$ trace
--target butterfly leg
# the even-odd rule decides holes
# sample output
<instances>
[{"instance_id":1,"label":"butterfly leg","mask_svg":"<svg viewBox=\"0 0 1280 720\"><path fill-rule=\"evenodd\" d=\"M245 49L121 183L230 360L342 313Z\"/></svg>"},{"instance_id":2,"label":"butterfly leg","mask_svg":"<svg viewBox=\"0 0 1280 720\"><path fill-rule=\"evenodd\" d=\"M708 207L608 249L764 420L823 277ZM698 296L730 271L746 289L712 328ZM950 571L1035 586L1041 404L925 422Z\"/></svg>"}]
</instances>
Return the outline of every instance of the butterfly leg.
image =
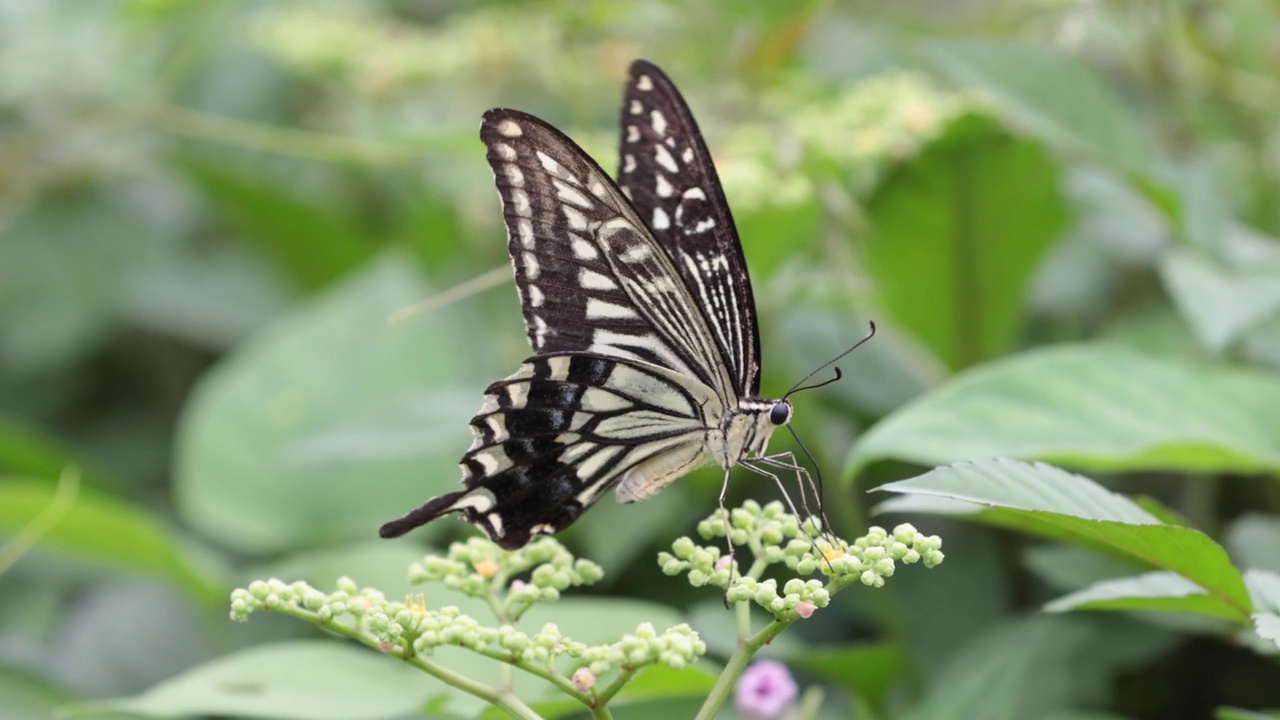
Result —
<instances>
[{"instance_id":1,"label":"butterfly leg","mask_svg":"<svg viewBox=\"0 0 1280 720\"><path fill-rule=\"evenodd\" d=\"M726 586L726 591L723 599L726 609L729 609L728 592L728 587L732 585L736 568L735 550L731 538L731 527L728 510L725 505L731 473L731 469L726 469L718 499L718 505L723 521L728 553L729 582Z\"/></svg>"},{"instance_id":2,"label":"butterfly leg","mask_svg":"<svg viewBox=\"0 0 1280 720\"><path fill-rule=\"evenodd\" d=\"M808 493L812 493L817 510L816 516L821 519L822 525L821 535L825 535L834 544L835 538L831 531L832 526L826 514L822 496L822 485L820 479L816 482L808 469L799 463L792 452L788 451L779 454L758 458L759 461L774 467L795 472L800 483L801 499L801 505L808 516L816 515L809 507L807 497Z\"/></svg>"},{"instance_id":3,"label":"butterfly leg","mask_svg":"<svg viewBox=\"0 0 1280 720\"><path fill-rule=\"evenodd\" d=\"M771 471L754 463L766 464L770 466L788 470L808 476L807 470L794 462L794 455L791 463L782 462L781 458L785 457L790 453L785 453L774 456L767 456L754 458L750 461L744 461L739 464L758 474L773 480L778 487L792 513L799 522L803 522L801 516L778 474ZM829 538L829 542L834 546L836 542L826 529L825 524L823 528L816 536L806 534L815 552L826 557L817 544L817 540L825 535ZM808 509L803 499L805 483L801 481L802 504Z\"/></svg>"}]
</instances>

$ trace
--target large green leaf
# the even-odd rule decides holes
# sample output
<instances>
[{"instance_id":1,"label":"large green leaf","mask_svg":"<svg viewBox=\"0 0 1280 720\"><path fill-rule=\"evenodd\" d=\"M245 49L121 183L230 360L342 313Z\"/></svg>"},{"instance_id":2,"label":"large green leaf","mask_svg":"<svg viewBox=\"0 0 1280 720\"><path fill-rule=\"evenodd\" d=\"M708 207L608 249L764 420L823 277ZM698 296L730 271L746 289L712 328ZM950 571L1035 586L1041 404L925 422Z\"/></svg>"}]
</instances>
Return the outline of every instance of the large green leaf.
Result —
<instances>
[{"instance_id":1,"label":"large green leaf","mask_svg":"<svg viewBox=\"0 0 1280 720\"><path fill-rule=\"evenodd\" d=\"M1060 187L1060 168L1039 142L1011 135L988 116L969 114L959 118L912 161L894 170L867 201L867 211L875 234L866 247L866 261L875 275L884 304L897 321L911 330L951 368L964 367L1007 351L1018 336L1029 278L1042 256L1065 227L1066 211Z\"/></svg>"},{"instance_id":2,"label":"large green leaf","mask_svg":"<svg viewBox=\"0 0 1280 720\"><path fill-rule=\"evenodd\" d=\"M1148 356L1106 344L1062 345L1031 351L960 374L893 414L862 436L852 452L848 481L870 462L891 458L929 465L996 456L1037 459L1092 469L1119 470L1153 469L1216 472L1261 472L1280 467L1280 378L1271 373Z\"/></svg>"},{"instance_id":3,"label":"large green leaf","mask_svg":"<svg viewBox=\"0 0 1280 720\"><path fill-rule=\"evenodd\" d=\"M175 718L198 715L313 720L334 720L395 718L416 714L432 697L455 690L444 690L420 671L400 661L367 650L328 641L309 640L261 646L228 655L155 686L135 698L111 702L111 706L150 717Z\"/></svg>"},{"instance_id":4,"label":"large green leaf","mask_svg":"<svg viewBox=\"0 0 1280 720\"><path fill-rule=\"evenodd\" d=\"M1130 170L1141 170L1147 165L1148 150L1145 138L1116 95L1090 67L1049 47L991 41L932 41L926 46L925 53L940 71L992 98L1012 121L1069 151L1085 151L1095 158L1113 163Z\"/></svg>"},{"instance_id":5,"label":"large green leaf","mask_svg":"<svg viewBox=\"0 0 1280 720\"><path fill-rule=\"evenodd\" d=\"M41 546L92 564L161 577L205 601L220 597L225 590L220 580L210 577L209 569L196 562L184 551L185 541L150 512L129 502L107 496L81 487L68 511L40 537ZM55 502L57 487L49 481L0 476L0 534L11 535L25 528Z\"/></svg>"},{"instance_id":6,"label":"large green leaf","mask_svg":"<svg viewBox=\"0 0 1280 720\"><path fill-rule=\"evenodd\" d=\"M910 495L884 504L880 509L895 512L930 512L977 515L977 519L1026 532L1080 544L1179 574L1199 586L1226 609L1217 614L1243 622L1253 607L1240 574L1231 564L1225 551L1209 537L1194 529L1167 524L1126 497L1111 492L1088 479L1042 463L1033 464L1004 459L960 463L935 469L917 477L884 485L880 489Z\"/></svg>"},{"instance_id":7,"label":"large green leaf","mask_svg":"<svg viewBox=\"0 0 1280 720\"><path fill-rule=\"evenodd\" d=\"M178 440L175 492L179 509L186 520L220 542L246 551L266 553L360 537L373 537L379 524L458 484L457 455L468 442L467 420L479 402L478 380L463 391L461 378L493 366L490 357L475 358L454 314L434 313L388 327L387 315L422 299L428 293L405 263L388 257L255 336L204 377L184 412Z\"/></svg>"},{"instance_id":8,"label":"large green leaf","mask_svg":"<svg viewBox=\"0 0 1280 720\"><path fill-rule=\"evenodd\" d=\"M248 172L193 160L187 163L188 176L203 189L204 195L243 235L275 260L279 267L306 286L319 287L353 269L372 254L377 247L365 239L350 217L342 212L337 204L320 202L294 193L286 184L263 177L259 172Z\"/></svg>"}]
</instances>

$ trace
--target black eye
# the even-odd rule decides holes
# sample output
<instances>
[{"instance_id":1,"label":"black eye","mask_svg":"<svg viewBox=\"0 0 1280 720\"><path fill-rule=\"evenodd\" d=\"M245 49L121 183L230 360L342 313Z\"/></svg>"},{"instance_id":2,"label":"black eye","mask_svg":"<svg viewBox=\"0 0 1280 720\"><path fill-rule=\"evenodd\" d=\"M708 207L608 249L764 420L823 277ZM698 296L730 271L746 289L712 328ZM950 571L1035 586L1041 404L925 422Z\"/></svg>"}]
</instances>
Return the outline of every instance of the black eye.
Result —
<instances>
[{"instance_id":1,"label":"black eye","mask_svg":"<svg viewBox=\"0 0 1280 720\"><path fill-rule=\"evenodd\" d=\"M779 426L786 424L790 418L792 410L788 402L777 402L770 411L769 419L772 424Z\"/></svg>"}]
</instances>

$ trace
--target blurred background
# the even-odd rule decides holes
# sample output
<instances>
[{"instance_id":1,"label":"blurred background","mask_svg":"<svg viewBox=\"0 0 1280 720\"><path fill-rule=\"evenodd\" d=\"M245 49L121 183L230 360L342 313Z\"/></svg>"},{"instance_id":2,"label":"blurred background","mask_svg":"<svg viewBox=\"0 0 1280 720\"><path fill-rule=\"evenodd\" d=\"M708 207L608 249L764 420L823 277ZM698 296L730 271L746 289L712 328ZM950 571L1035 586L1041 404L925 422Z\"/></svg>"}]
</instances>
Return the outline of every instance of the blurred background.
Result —
<instances>
[{"instance_id":1,"label":"blurred background","mask_svg":"<svg viewBox=\"0 0 1280 720\"><path fill-rule=\"evenodd\" d=\"M136 696L187 670L256 643L313 636L304 625L270 617L235 626L225 616L230 588L269 574L329 584L342 573L400 595L407 562L471 530L447 519L394 543L376 540L379 524L458 484L457 459L471 442L467 424L489 382L511 373L527 353L498 204L476 129L484 109L514 106L553 122L613 172L623 73L636 56L663 66L688 99L712 150L741 234L761 316L765 394L777 393L879 324L880 334L842 364L846 380L796 399L796 426L825 472L828 513L849 538L869 523L866 488L927 469L910 457L883 458L854 474L846 460L860 433L958 373L1046 345L1102 340L1149 354L1273 371L1280 359L1280 7L1268 0L860 2L391 1L0 0L0 618L0 716L41 719L63 704ZM997 531L932 517L912 521L945 538L948 563L932 573L905 573L882 592L851 592L773 649L784 658L839 647L797 673L828 688L827 717L954 717L932 692L997 638L1038 632L1037 607L1063 589L1045 548ZM1207 717L1220 705L1280 706L1273 662L1195 628L1099 615L1075 617L1009 692L1021 693L1004 717ZM646 503L623 507L607 499L562 537L572 550L605 566L606 580L590 592L657 603L692 621L720 653L732 629L719 595L660 575L654 555L714 508L720 474L696 472ZM1207 484L1150 471L1128 476L1125 492L1159 494L1211 534L1248 509L1275 508L1275 486L1228 473ZM732 500L775 498L771 485L739 473Z\"/></svg>"}]
</instances>

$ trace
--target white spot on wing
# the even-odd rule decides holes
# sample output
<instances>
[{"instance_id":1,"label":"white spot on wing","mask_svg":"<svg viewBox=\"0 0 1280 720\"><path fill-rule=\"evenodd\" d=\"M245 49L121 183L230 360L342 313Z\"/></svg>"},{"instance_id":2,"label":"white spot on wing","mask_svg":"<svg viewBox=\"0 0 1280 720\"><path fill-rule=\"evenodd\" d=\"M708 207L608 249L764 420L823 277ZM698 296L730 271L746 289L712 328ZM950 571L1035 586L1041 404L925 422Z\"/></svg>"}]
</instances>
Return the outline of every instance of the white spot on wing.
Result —
<instances>
[{"instance_id":1,"label":"white spot on wing","mask_svg":"<svg viewBox=\"0 0 1280 720\"><path fill-rule=\"evenodd\" d=\"M523 174L518 166L511 164L505 164L503 170L508 182L513 188L522 188L524 184Z\"/></svg>"},{"instance_id":2,"label":"white spot on wing","mask_svg":"<svg viewBox=\"0 0 1280 720\"><path fill-rule=\"evenodd\" d=\"M654 87L651 79L647 74L643 74L637 77L636 87L640 90L645 91L651 90Z\"/></svg>"},{"instance_id":3,"label":"white spot on wing","mask_svg":"<svg viewBox=\"0 0 1280 720\"><path fill-rule=\"evenodd\" d=\"M657 110L653 110L650 114L651 124L658 136L665 136L665 131L667 127L667 123L663 114Z\"/></svg>"},{"instance_id":4,"label":"white spot on wing","mask_svg":"<svg viewBox=\"0 0 1280 720\"><path fill-rule=\"evenodd\" d=\"M539 349L545 342L548 327L544 319L539 316L534 316L533 321L535 336L534 340ZM516 405L513 399L513 406L520 407L524 404Z\"/></svg>"},{"instance_id":5,"label":"white spot on wing","mask_svg":"<svg viewBox=\"0 0 1280 720\"><path fill-rule=\"evenodd\" d=\"M488 523L492 530L495 537L500 538L505 535L503 523L500 513L492 512L485 516Z\"/></svg>"},{"instance_id":6,"label":"white spot on wing","mask_svg":"<svg viewBox=\"0 0 1280 720\"><path fill-rule=\"evenodd\" d=\"M578 230L585 230L588 225L586 217L582 212L569 205L562 205L561 208L571 229Z\"/></svg>"},{"instance_id":7,"label":"white spot on wing","mask_svg":"<svg viewBox=\"0 0 1280 720\"><path fill-rule=\"evenodd\" d=\"M509 119L505 119L496 126L497 131L504 136L513 138L522 136L523 132L520 126L514 121Z\"/></svg>"},{"instance_id":8,"label":"white spot on wing","mask_svg":"<svg viewBox=\"0 0 1280 720\"><path fill-rule=\"evenodd\" d=\"M635 125L627 125L626 142L636 142L640 139L639 130Z\"/></svg>"},{"instance_id":9,"label":"white spot on wing","mask_svg":"<svg viewBox=\"0 0 1280 720\"><path fill-rule=\"evenodd\" d=\"M539 307L543 305L545 297L541 289L533 285L529 285L527 289L527 296L529 303L532 307Z\"/></svg>"},{"instance_id":10,"label":"white spot on wing","mask_svg":"<svg viewBox=\"0 0 1280 720\"><path fill-rule=\"evenodd\" d=\"M586 306L586 316L591 319L632 319L637 317L636 313L628 307L590 297Z\"/></svg>"},{"instance_id":11,"label":"white spot on wing","mask_svg":"<svg viewBox=\"0 0 1280 720\"><path fill-rule=\"evenodd\" d=\"M491 492L486 489L478 488L469 492L458 500L450 507L450 511L470 508L480 512L486 512L496 504L495 498Z\"/></svg>"},{"instance_id":12,"label":"white spot on wing","mask_svg":"<svg viewBox=\"0 0 1280 720\"><path fill-rule=\"evenodd\" d=\"M599 254L594 245L581 236L570 233L570 242L572 250L576 258L584 260L593 260L598 258Z\"/></svg>"},{"instance_id":13,"label":"white spot on wing","mask_svg":"<svg viewBox=\"0 0 1280 720\"><path fill-rule=\"evenodd\" d=\"M517 233L523 247L527 249L533 249L535 242L535 238L530 220L526 218L520 218L517 223Z\"/></svg>"},{"instance_id":14,"label":"white spot on wing","mask_svg":"<svg viewBox=\"0 0 1280 720\"><path fill-rule=\"evenodd\" d=\"M513 189L511 192L512 203L517 214L522 217L529 217L532 215L528 196L523 190Z\"/></svg>"},{"instance_id":15,"label":"white spot on wing","mask_svg":"<svg viewBox=\"0 0 1280 720\"><path fill-rule=\"evenodd\" d=\"M681 159L686 163L691 163L694 158L692 147L687 147L681 154Z\"/></svg>"},{"instance_id":16,"label":"white spot on wing","mask_svg":"<svg viewBox=\"0 0 1280 720\"><path fill-rule=\"evenodd\" d=\"M567 379L571 358L562 356L548 358L548 363L549 379L556 381L564 381Z\"/></svg>"},{"instance_id":17,"label":"white spot on wing","mask_svg":"<svg viewBox=\"0 0 1280 720\"><path fill-rule=\"evenodd\" d=\"M592 203L584 194L557 179L552 181L559 198L564 201L578 206L584 208L592 208Z\"/></svg>"},{"instance_id":18,"label":"white spot on wing","mask_svg":"<svg viewBox=\"0 0 1280 720\"><path fill-rule=\"evenodd\" d=\"M664 145L655 145L655 159L657 163L672 173L677 173L679 168L675 160Z\"/></svg>"},{"instance_id":19,"label":"white spot on wing","mask_svg":"<svg viewBox=\"0 0 1280 720\"><path fill-rule=\"evenodd\" d=\"M674 189L671 183L662 174L656 174L656 191L659 197L670 197L673 193Z\"/></svg>"},{"instance_id":20,"label":"white spot on wing","mask_svg":"<svg viewBox=\"0 0 1280 720\"><path fill-rule=\"evenodd\" d=\"M522 260L525 273L525 277L529 280L536 280L540 273L540 267L536 255L531 252L526 252L522 254Z\"/></svg>"},{"instance_id":21,"label":"white spot on wing","mask_svg":"<svg viewBox=\"0 0 1280 720\"><path fill-rule=\"evenodd\" d=\"M605 291L618 289L616 283L610 278L600 273L584 268L579 272L579 283L585 289Z\"/></svg>"},{"instance_id":22,"label":"white spot on wing","mask_svg":"<svg viewBox=\"0 0 1280 720\"><path fill-rule=\"evenodd\" d=\"M701 188L696 186L688 189L681 196L686 199L697 200L705 200L706 196Z\"/></svg>"},{"instance_id":23,"label":"white spot on wing","mask_svg":"<svg viewBox=\"0 0 1280 720\"><path fill-rule=\"evenodd\" d=\"M494 151L502 160L509 161L513 161L517 158L517 154L513 147L504 143L494 143L492 146Z\"/></svg>"},{"instance_id":24,"label":"white spot on wing","mask_svg":"<svg viewBox=\"0 0 1280 720\"><path fill-rule=\"evenodd\" d=\"M633 99L630 103L629 111L633 115L639 115L643 112L643 108L641 103L637 100Z\"/></svg>"},{"instance_id":25,"label":"white spot on wing","mask_svg":"<svg viewBox=\"0 0 1280 720\"><path fill-rule=\"evenodd\" d=\"M636 169L636 162L634 156L631 154L625 154L624 157L623 168L624 172L629 173Z\"/></svg>"},{"instance_id":26,"label":"white spot on wing","mask_svg":"<svg viewBox=\"0 0 1280 720\"><path fill-rule=\"evenodd\" d=\"M651 257L652 253L650 247L644 244L637 244L618 255L619 259L626 263L631 264L644 261Z\"/></svg>"},{"instance_id":27,"label":"white spot on wing","mask_svg":"<svg viewBox=\"0 0 1280 720\"><path fill-rule=\"evenodd\" d=\"M654 208L652 227L656 230L664 230L670 227L670 220L666 212L661 208Z\"/></svg>"}]
</instances>

